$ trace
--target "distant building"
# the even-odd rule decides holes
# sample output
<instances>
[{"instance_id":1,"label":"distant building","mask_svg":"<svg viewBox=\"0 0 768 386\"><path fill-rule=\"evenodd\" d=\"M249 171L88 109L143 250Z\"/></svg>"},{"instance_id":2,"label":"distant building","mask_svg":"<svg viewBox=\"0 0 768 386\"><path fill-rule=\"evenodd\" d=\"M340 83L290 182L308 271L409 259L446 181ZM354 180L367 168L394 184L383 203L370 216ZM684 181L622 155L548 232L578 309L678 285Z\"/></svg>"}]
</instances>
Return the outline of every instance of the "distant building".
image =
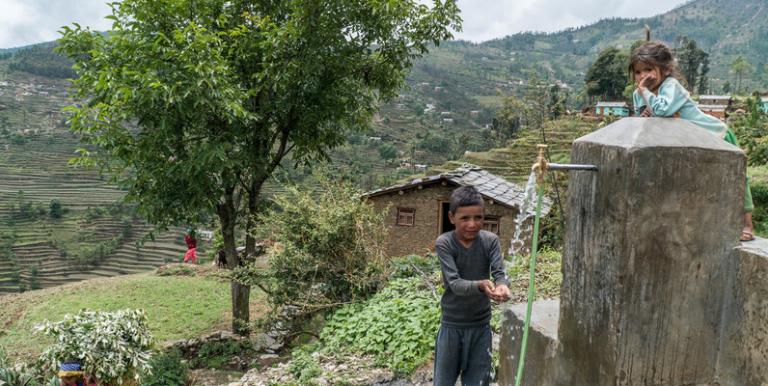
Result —
<instances>
[{"instance_id":1,"label":"distant building","mask_svg":"<svg viewBox=\"0 0 768 386\"><path fill-rule=\"evenodd\" d=\"M731 107L733 100L730 95L700 95L698 102L698 106L701 111L705 113L716 117L720 119L726 119L728 111Z\"/></svg>"},{"instance_id":2,"label":"distant building","mask_svg":"<svg viewBox=\"0 0 768 386\"><path fill-rule=\"evenodd\" d=\"M476 110L472 110L471 112L470 110L470 116L475 117L479 116L480 112L481 111Z\"/></svg>"},{"instance_id":3,"label":"distant building","mask_svg":"<svg viewBox=\"0 0 768 386\"><path fill-rule=\"evenodd\" d=\"M616 102L607 101L603 102L598 102L595 108L595 116L606 116L610 115L614 116L625 117L629 116L629 108L626 102Z\"/></svg>"},{"instance_id":4,"label":"distant building","mask_svg":"<svg viewBox=\"0 0 768 386\"><path fill-rule=\"evenodd\" d=\"M768 96L765 96L761 97L761 108L763 112L768 113Z\"/></svg>"},{"instance_id":5,"label":"distant building","mask_svg":"<svg viewBox=\"0 0 768 386\"><path fill-rule=\"evenodd\" d=\"M422 254L428 250L433 250L435 239L441 234L454 229L448 218L450 194L457 187L471 185L476 187L485 200L485 214L484 229L500 236L502 254L506 255L515 231L515 219L524 198L524 188L488 172L477 166L465 164L458 169L445 173L412 180L407 183L391 186L366 193L363 197L381 211L387 209L385 223L388 229L386 245L388 256L401 256L411 254ZM543 213L547 213L551 204L549 200L545 198Z\"/></svg>"},{"instance_id":6,"label":"distant building","mask_svg":"<svg viewBox=\"0 0 768 386\"><path fill-rule=\"evenodd\" d=\"M452 124L454 123L454 119L450 118L445 118L441 121L443 121L443 123Z\"/></svg>"},{"instance_id":7,"label":"distant building","mask_svg":"<svg viewBox=\"0 0 768 386\"><path fill-rule=\"evenodd\" d=\"M698 103L701 105L721 105L725 106L730 107L733 101L732 97L729 95L700 95Z\"/></svg>"},{"instance_id":8,"label":"distant building","mask_svg":"<svg viewBox=\"0 0 768 386\"><path fill-rule=\"evenodd\" d=\"M711 115L722 120L726 119L726 110L728 106L724 105L711 105L699 104L698 106L701 111L709 115Z\"/></svg>"}]
</instances>

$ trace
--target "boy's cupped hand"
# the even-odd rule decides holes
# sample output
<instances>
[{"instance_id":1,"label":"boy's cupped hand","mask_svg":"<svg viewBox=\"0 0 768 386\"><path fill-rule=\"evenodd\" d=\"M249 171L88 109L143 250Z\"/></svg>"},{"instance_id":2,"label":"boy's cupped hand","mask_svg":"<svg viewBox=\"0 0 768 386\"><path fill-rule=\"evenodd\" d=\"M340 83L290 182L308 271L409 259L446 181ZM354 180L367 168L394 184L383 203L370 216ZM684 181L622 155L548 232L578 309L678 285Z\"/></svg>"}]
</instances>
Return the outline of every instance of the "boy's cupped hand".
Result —
<instances>
[{"instance_id":1,"label":"boy's cupped hand","mask_svg":"<svg viewBox=\"0 0 768 386\"><path fill-rule=\"evenodd\" d=\"M502 285L495 286L493 282L489 280L481 280L478 286L482 292L483 292L492 300L498 302L504 302L509 300L511 296L509 288L505 285L501 284Z\"/></svg>"}]
</instances>

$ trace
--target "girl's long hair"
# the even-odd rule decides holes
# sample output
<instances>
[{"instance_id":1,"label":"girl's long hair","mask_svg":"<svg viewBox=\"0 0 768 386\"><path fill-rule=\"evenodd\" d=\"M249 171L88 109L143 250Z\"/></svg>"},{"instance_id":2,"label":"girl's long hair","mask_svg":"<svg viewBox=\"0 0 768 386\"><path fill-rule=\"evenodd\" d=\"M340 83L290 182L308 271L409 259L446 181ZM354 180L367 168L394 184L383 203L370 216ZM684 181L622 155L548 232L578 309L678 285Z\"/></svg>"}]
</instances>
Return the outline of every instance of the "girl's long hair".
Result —
<instances>
[{"instance_id":1,"label":"girl's long hair","mask_svg":"<svg viewBox=\"0 0 768 386\"><path fill-rule=\"evenodd\" d=\"M656 41L650 41L650 28L646 25L646 42L635 49L631 54L628 69L629 76L631 81L635 83L634 74L634 69L637 64L647 64L660 69L663 74L668 74L676 79L683 84L686 84L685 80L678 68L676 59L675 59L671 49L663 43Z\"/></svg>"}]
</instances>

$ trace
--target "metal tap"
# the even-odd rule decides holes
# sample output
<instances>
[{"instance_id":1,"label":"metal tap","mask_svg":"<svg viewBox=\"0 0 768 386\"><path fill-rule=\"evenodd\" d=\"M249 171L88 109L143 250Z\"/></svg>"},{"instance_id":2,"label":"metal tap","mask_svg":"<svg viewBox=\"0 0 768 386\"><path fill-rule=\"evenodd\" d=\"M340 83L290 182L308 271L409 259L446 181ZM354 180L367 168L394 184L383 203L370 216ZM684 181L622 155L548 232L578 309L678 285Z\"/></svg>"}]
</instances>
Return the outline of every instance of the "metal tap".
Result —
<instances>
[{"instance_id":1,"label":"metal tap","mask_svg":"<svg viewBox=\"0 0 768 386\"><path fill-rule=\"evenodd\" d=\"M537 184L544 184L544 176L548 168L549 163L547 162L545 154L548 146L543 144L537 144L538 152L538 156L535 162L532 167L532 171L536 173Z\"/></svg>"}]
</instances>

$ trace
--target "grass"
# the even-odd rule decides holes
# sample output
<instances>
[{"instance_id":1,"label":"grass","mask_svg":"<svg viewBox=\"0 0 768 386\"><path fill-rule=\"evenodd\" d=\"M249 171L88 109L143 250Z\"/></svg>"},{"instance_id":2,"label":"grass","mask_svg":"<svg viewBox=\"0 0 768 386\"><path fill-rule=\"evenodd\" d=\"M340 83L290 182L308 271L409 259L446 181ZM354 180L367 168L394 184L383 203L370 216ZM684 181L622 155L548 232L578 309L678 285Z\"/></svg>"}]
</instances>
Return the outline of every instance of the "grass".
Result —
<instances>
[{"instance_id":1,"label":"grass","mask_svg":"<svg viewBox=\"0 0 768 386\"><path fill-rule=\"evenodd\" d=\"M146 310L151 331L158 342L196 337L208 331L219 328L226 329L230 321L230 285L212 278L171 276L159 277L152 274L133 275L93 280L21 294L0 296L0 346L13 358L30 358L40 353L48 343L47 338L34 334L34 325L45 320L58 321L65 315L86 308L94 310L109 311L127 308L141 308ZM251 305L252 315L263 312L264 298L260 292L253 292Z\"/></svg>"}]
</instances>

